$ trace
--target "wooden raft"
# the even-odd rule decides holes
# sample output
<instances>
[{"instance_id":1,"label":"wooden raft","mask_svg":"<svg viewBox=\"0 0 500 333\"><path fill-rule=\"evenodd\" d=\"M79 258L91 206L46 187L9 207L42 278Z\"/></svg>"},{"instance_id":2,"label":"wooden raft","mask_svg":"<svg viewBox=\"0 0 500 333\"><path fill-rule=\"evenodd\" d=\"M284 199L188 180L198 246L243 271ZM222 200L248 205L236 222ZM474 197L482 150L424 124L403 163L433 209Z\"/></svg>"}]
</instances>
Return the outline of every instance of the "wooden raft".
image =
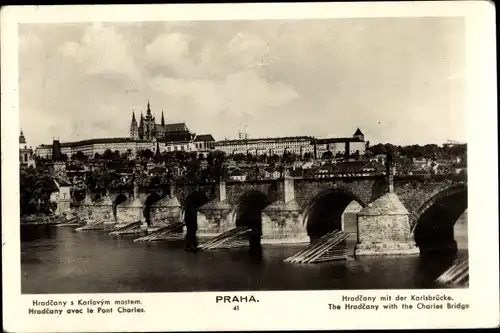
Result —
<instances>
[{"instance_id":1,"label":"wooden raft","mask_svg":"<svg viewBox=\"0 0 500 333\"><path fill-rule=\"evenodd\" d=\"M346 248L346 240L349 236L341 231L334 231L323 236L301 250L294 255L285 259L284 262L295 263L318 263L322 262L347 259Z\"/></svg>"},{"instance_id":2,"label":"wooden raft","mask_svg":"<svg viewBox=\"0 0 500 333\"><path fill-rule=\"evenodd\" d=\"M134 242L148 241L171 240L175 240L182 239L183 235L182 236L182 231L178 231L183 229L184 223L180 222L175 222L169 224L154 231L149 234L139 238L135 239Z\"/></svg>"},{"instance_id":3,"label":"wooden raft","mask_svg":"<svg viewBox=\"0 0 500 333\"><path fill-rule=\"evenodd\" d=\"M135 234L142 231L142 222L140 221L136 221L138 222L133 222L126 225L118 228L114 231L110 232L109 235L118 235L131 234Z\"/></svg>"},{"instance_id":4,"label":"wooden raft","mask_svg":"<svg viewBox=\"0 0 500 333\"><path fill-rule=\"evenodd\" d=\"M249 230L247 227L238 227L229 230L209 240L200 246L199 249L203 250L226 249L231 248L244 247L249 245L249 241L242 238Z\"/></svg>"},{"instance_id":5,"label":"wooden raft","mask_svg":"<svg viewBox=\"0 0 500 333\"><path fill-rule=\"evenodd\" d=\"M453 265L441 275L436 279L436 282L444 284L448 284L457 285L457 284L464 285L468 285L469 281L469 262L468 257L459 261Z\"/></svg>"}]
</instances>

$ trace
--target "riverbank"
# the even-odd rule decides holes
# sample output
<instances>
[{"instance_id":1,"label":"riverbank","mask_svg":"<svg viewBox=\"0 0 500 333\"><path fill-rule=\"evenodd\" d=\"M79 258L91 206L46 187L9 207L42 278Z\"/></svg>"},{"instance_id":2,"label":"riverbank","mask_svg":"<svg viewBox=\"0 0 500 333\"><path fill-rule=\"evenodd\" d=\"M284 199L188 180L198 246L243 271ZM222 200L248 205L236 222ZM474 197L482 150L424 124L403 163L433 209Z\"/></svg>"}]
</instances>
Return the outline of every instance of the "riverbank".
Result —
<instances>
[{"instance_id":1,"label":"riverbank","mask_svg":"<svg viewBox=\"0 0 500 333\"><path fill-rule=\"evenodd\" d=\"M63 216L49 215L32 215L28 216L21 216L20 221L22 225L54 225L76 221L77 218L73 216L69 216L61 215Z\"/></svg>"}]
</instances>

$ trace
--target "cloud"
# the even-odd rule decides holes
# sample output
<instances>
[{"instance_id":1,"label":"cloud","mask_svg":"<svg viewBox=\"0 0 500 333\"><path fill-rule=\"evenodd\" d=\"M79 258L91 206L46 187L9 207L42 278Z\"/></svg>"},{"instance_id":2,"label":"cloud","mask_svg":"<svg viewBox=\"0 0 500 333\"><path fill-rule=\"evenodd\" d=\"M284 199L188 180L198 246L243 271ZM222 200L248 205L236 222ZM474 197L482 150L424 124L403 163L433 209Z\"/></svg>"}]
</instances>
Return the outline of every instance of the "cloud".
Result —
<instances>
[{"instance_id":1,"label":"cloud","mask_svg":"<svg viewBox=\"0 0 500 333\"><path fill-rule=\"evenodd\" d=\"M284 106L300 96L293 86L284 82L270 79L260 67L264 65L269 51L269 47L265 40L255 34L239 32L230 36L226 40L215 42L209 39L197 38L187 33L172 32L159 35L149 44L145 48L146 61L150 67L155 69L154 75L149 81L149 86L154 90L166 96L170 103L175 99L181 100L196 111L209 115L223 114L237 116L241 115L254 116L264 113L270 109Z\"/></svg>"},{"instance_id":2,"label":"cloud","mask_svg":"<svg viewBox=\"0 0 500 333\"><path fill-rule=\"evenodd\" d=\"M190 52L189 48L190 36L186 34L176 33L171 33L169 34L163 34L154 39L154 41L147 45L145 49L145 55L148 62L153 65L159 67L168 67L182 72L191 69L188 65L192 65L189 58Z\"/></svg>"},{"instance_id":3,"label":"cloud","mask_svg":"<svg viewBox=\"0 0 500 333\"><path fill-rule=\"evenodd\" d=\"M155 69L159 68L180 77L195 77L200 78L208 76L224 76L235 72L268 64L271 58L269 54L270 50L267 42L257 35L246 32L239 32L223 43L215 43L195 37L189 34L173 32L174 33L161 34L145 47L146 60L149 66Z\"/></svg>"},{"instance_id":4,"label":"cloud","mask_svg":"<svg viewBox=\"0 0 500 333\"><path fill-rule=\"evenodd\" d=\"M132 56L132 49L130 44L126 38L114 28L97 23L90 26L85 30L83 36L78 42L72 41L66 42L60 46L59 50L62 58L72 61L79 65L83 66L86 74L93 75L106 75L113 74L136 76L139 72Z\"/></svg>"},{"instance_id":5,"label":"cloud","mask_svg":"<svg viewBox=\"0 0 500 333\"><path fill-rule=\"evenodd\" d=\"M151 82L151 87L156 90L174 97L189 99L193 107L207 115L215 115L222 112L237 115L245 114L250 116L264 113L269 109L286 105L295 99L299 97L298 93L290 86L282 82L268 82L256 73L250 70L246 70L231 74L220 80L196 79L178 79L160 76L155 77Z\"/></svg>"}]
</instances>

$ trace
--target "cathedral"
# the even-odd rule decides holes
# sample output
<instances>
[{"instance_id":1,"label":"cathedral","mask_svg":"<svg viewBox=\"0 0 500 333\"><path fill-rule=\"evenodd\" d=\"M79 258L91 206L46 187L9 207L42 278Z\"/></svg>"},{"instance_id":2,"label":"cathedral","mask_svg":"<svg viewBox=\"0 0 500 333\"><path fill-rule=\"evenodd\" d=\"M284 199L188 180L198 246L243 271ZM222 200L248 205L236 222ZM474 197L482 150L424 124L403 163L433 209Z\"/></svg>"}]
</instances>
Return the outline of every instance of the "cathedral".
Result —
<instances>
[{"instance_id":1,"label":"cathedral","mask_svg":"<svg viewBox=\"0 0 500 333\"><path fill-rule=\"evenodd\" d=\"M185 141L194 140L195 134L190 132L185 123L175 123L165 124L164 116L162 110L161 123L157 125L155 118L152 114L149 101L148 100L147 108L145 117L141 112L140 120L138 125L135 115L135 112L133 112L130 128L130 138L134 140L143 140L150 141L155 139L162 142Z\"/></svg>"}]
</instances>

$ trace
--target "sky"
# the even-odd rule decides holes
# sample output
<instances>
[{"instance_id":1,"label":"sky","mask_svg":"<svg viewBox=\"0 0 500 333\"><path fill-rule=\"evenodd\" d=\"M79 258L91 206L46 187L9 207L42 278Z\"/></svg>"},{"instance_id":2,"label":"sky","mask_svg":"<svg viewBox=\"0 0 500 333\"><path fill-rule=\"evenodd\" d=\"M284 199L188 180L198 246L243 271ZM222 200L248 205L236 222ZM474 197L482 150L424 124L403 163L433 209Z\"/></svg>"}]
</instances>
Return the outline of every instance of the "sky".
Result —
<instances>
[{"instance_id":1,"label":"sky","mask_svg":"<svg viewBox=\"0 0 500 333\"><path fill-rule=\"evenodd\" d=\"M390 142L397 145L434 143L441 144L447 140L465 141L465 39L463 18L430 18L367 18L345 19L111 23L19 24L19 63L20 123L29 144L34 147L58 137L62 142L104 137L128 137L132 112L138 116L145 111L148 100L159 124L163 110L166 122L185 122L192 131L199 134L211 133L216 140L235 138L244 125L251 138L264 137L307 135L318 137L351 137L359 126L371 144Z\"/></svg>"}]
</instances>

